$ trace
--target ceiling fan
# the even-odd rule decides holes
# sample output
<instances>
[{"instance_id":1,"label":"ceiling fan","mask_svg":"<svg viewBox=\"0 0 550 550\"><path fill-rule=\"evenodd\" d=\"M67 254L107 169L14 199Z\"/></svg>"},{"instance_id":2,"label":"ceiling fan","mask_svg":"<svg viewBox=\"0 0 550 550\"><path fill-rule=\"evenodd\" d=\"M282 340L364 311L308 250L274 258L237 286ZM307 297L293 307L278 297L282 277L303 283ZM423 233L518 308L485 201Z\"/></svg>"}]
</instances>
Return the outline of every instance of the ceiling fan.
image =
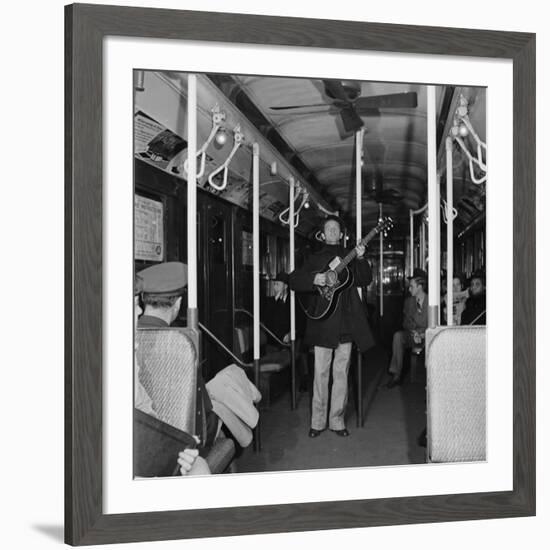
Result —
<instances>
[{"instance_id":1,"label":"ceiling fan","mask_svg":"<svg viewBox=\"0 0 550 550\"><path fill-rule=\"evenodd\" d=\"M311 104L305 105L293 105L271 106L271 110L287 110L317 107L331 107L330 112L337 112L341 118L344 129L348 133L357 131L365 124L360 116L380 116L380 108L417 108L417 92L409 92L372 96L360 96L362 83L354 81L322 80L326 95L332 99L332 103Z\"/></svg>"}]
</instances>

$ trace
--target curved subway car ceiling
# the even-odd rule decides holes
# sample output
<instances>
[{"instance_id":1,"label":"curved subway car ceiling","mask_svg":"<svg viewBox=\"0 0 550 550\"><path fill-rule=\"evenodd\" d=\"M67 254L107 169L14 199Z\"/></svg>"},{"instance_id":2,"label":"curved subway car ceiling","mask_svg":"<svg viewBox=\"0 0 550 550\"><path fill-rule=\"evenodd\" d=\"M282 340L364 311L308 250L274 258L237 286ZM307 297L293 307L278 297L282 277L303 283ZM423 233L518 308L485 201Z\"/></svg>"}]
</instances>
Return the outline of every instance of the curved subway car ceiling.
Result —
<instances>
[{"instance_id":1,"label":"curved subway car ceiling","mask_svg":"<svg viewBox=\"0 0 550 550\"><path fill-rule=\"evenodd\" d=\"M207 149L205 172L197 181L201 187L245 208L250 208L251 147L239 147L230 163L227 189L219 192L208 184L207 176L227 159L233 145L232 129L239 125L247 143L259 142L261 159L261 215L275 221L288 205L288 178L291 174L309 191L313 205L321 203L321 208L302 209L298 231L309 235L326 211L338 211L351 227L355 225L356 200L355 187L356 130L363 128L362 198L361 202L364 230L375 225L381 204L383 213L396 220L395 237L407 234L409 211L422 207L427 201L427 171L426 86L402 83L361 82L212 74L198 78L198 145L205 143L212 128L212 109L217 104L226 115L225 123L227 138L225 145L212 143ZM186 142L186 73L146 72L144 91L136 93L136 112L155 121ZM437 90L438 171L445 178L445 138L453 125L454 114L461 101L466 104L470 120L480 138L486 140L486 92L484 88L440 86ZM453 178L456 233L463 231L483 217L485 206L485 184L473 184L468 157L455 141L453 148ZM186 156L185 147L165 166L158 166L184 178L177 170ZM462 142L475 155L476 142L467 134Z\"/></svg>"}]
</instances>

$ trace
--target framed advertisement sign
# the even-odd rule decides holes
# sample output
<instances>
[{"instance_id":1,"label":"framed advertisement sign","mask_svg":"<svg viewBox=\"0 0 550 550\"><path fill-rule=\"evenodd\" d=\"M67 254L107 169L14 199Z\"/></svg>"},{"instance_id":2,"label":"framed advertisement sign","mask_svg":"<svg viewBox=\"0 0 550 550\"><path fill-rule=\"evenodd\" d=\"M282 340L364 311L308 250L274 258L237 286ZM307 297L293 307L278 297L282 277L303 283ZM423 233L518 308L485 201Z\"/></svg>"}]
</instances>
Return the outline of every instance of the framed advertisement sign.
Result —
<instances>
[{"instance_id":1,"label":"framed advertisement sign","mask_svg":"<svg viewBox=\"0 0 550 550\"><path fill-rule=\"evenodd\" d=\"M137 260L154 261L163 261L164 257L164 219L163 206L162 202L152 200L136 194L134 207L135 215L135 257Z\"/></svg>"}]
</instances>

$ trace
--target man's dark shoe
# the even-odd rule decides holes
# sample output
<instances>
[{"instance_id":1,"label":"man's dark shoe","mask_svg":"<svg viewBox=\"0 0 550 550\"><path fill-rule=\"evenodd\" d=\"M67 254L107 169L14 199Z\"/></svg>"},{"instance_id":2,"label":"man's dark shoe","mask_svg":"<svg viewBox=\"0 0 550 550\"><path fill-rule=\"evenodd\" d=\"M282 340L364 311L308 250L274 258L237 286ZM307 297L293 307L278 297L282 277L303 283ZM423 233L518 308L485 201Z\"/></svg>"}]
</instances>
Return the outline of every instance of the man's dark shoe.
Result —
<instances>
[{"instance_id":1,"label":"man's dark shoe","mask_svg":"<svg viewBox=\"0 0 550 550\"><path fill-rule=\"evenodd\" d=\"M308 434L310 438L315 438L321 435L321 434L323 430L319 430L311 428L309 431L309 434Z\"/></svg>"},{"instance_id":2,"label":"man's dark shoe","mask_svg":"<svg viewBox=\"0 0 550 550\"><path fill-rule=\"evenodd\" d=\"M347 437L351 434L350 433L345 427L344 429L338 430L330 430L332 431L337 435L341 437Z\"/></svg>"}]
</instances>

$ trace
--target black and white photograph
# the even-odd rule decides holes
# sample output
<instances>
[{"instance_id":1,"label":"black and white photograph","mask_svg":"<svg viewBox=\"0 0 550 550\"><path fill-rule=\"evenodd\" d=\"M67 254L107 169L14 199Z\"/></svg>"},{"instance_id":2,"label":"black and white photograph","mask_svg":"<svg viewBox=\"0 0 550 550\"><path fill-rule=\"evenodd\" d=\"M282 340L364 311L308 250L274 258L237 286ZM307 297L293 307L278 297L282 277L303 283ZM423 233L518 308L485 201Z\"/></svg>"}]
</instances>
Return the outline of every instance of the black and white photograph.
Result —
<instances>
[{"instance_id":1,"label":"black and white photograph","mask_svg":"<svg viewBox=\"0 0 550 550\"><path fill-rule=\"evenodd\" d=\"M546 550L550 536L550 417L548 347L550 293L543 289L550 269L549 162L550 31L543 3L443 3L438 0L363 2L203 0L88 0L84 3L31 1L6 5L2 37L4 130L2 303L3 309L2 548L47 550L68 546L139 549L234 550L369 548ZM32 133L34 147L13 155Z\"/></svg>"},{"instance_id":2,"label":"black and white photograph","mask_svg":"<svg viewBox=\"0 0 550 550\"><path fill-rule=\"evenodd\" d=\"M134 478L257 473L485 461L487 452L487 326L492 314L487 308L486 196L489 192L486 87L463 84L430 84L168 71L133 70L134 230Z\"/></svg>"}]
</instances>

